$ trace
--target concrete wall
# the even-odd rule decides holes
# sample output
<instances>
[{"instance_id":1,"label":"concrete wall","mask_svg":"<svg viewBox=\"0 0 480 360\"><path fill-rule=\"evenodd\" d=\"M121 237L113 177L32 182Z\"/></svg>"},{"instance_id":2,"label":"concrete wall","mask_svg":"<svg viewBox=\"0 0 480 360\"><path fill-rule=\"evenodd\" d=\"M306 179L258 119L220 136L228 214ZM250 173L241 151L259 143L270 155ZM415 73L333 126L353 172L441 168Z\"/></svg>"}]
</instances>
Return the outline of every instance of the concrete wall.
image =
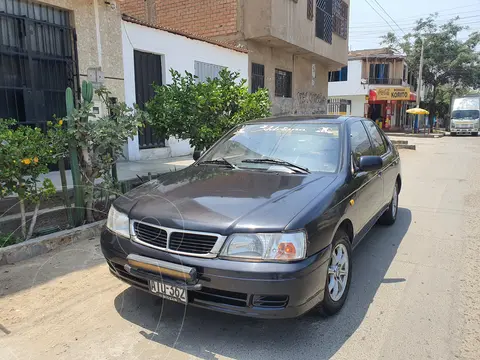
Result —
<instances>
[{"instance_id":1,"label":"concrete wall","mask_svg":"<svg viewBox=\"0 0 480 360\"><path fill-rule=\"evenodd\" d=\"M244 23L242 29L245 39L254 39L263 41L267 44L284 48L289 45L291 46L290 51L298 54L311 52L318 56L318 60L322 62L329 68L334 68L343 65L347 63L348 41L333 33L332 45L320 39L315 36L315 16L316 13L314 5L314 17L312 21L307 18L307 6L308 0L298 0L297 2L290 0L240 0L241 6L239 10ZM349 0L344 3L350 4Z\"/></svg>"},{"instance_id":2,"label":"concrete wall","mask_svg":"<svg viewBox=\"0 0 480 360\"><path fill-rule=\"evenodd\" d=\"M362 76L362 72L363 60L349 60L348 63L348 70L347 81L335 82L328 82L328 97L343 97L347 95L361 95L363 96L368 95L369 89L368 85L363 85L361 82Z\"/></svg>"},{"instance_id":3,"label":"concrete wall","mask_svg":"<svg viewBox=\"0 0 480 360\"><path fill-rule=\"evenodd\" d=\"M257 63L265 66L265 87L269 90L270 98L272 102L272 111L273 115L326 113L327 89L327 80L328 72L322 63L307 57L292 54L281 49L266 46L262 43L251 41L247 41L247 46L249 50L250 70L252 63ZM292 98L275 97L275 69L283 70L292 72ZM312 67L315 63L315 78L313 80Z\"/></svg>"},{"instance_id":4,"label":"concrete wall","mask_svg":"<svg viewBox=\"0 0 480 360\"><path fill-rule=\"evenodd\" d=\"M106 78L105 83L114 96L123 101L124 97L123 74L122 55L121 18L119 9L113 10L102 1L98 0L85 0L81 1L69 0L44 0L43 3L51 5L72 11L73 26L75 27L77 35L78 63L79 62L80 81L87 79L87 69L91 67L102 67Z\"/></svg>"},{"instance_id":5,"label":"concrete wall","mask_svg":"<svg viewBox=\"0 0 480 360\"><path fill-rule=\"evenodd\" d=\"M123 21L122 25L123 51L125 82L125 100L128 106L136 102L135 88L134 57L134 50L138 50L162 55L163 72L165 83L171 83L170 67L181 72L187 71L194 74L194 61L199 61L224 66L231 70L240 72L241 78L248 79L248 54L232 50L208 43L192 39L160 30ZM138 137L136 137L128 143L127 155L129 160L135 160L186 155L192 152L187 141L178 141L174 139L167 139L166 147L150 150L139 150Z\"/></svg>"}]
</instances>

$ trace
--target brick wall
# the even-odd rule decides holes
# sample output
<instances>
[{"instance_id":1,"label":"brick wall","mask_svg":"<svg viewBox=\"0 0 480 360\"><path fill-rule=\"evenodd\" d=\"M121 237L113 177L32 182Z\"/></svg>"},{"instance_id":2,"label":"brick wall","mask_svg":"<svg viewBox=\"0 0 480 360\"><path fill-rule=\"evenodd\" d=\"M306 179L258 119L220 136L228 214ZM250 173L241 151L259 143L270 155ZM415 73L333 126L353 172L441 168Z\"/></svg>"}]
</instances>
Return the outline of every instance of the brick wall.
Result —
<instances>
[{"instance_id":1,"label":"brick wall","mask_svg":"<svg viewBox=\"0 0 480 360\"><path fill-rule=\"evenodd\" d=\"M212 37L236 33L237 0L156 0L156 21L158 25L169 27L208 37ZM124 0L127 1L136 1L134 0Z\"/></svg>"},{"instance_id":2,"label":"brick wall","mask_svg":"<svg viewBox=\"0 0 480 360\"><path fill-rule=\"evenodd\" d=\"M128 15L140 20L147 21L146 16L145 0L120 0L120 6L121 12ZM156 0L159 1L161 0Z\"/></svg>"}]
</instances>

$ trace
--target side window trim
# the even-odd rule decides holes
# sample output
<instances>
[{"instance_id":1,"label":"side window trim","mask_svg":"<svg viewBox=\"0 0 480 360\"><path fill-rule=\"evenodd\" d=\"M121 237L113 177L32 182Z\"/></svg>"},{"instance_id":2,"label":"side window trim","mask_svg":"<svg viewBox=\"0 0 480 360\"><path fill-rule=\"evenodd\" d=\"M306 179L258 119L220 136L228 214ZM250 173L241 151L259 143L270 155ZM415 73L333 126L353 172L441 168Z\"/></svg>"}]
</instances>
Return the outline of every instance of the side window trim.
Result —
<instances>
[{"instance_id":1,"label":"side window trim","mask_svg":"<svg viewBox=\"0 0 480 360\"><path fill-rule=\"evenodd\" d=\"M357 161L352 144L352 127L353 125L359 123L361 127L362 126L364 130L370 145L370 151L373 151L373 145L368 131L363 123L363 121L359 120L353 122L349 124L348 135L349 139L350 155L352 163L353 164L355 168L357 168L359 164L358 165Z\"/></svg>"},{"instance_id":2,"label":"side window trim","mask_svg":"<svg viewBox=\"0 0 480 360\"><path fill-rule=\"evenodd\" d=\"M368 137L370 141L372 150L375 148L371 133L370 132L367 127L366 124L367 121L371 121L375 128L378 132L381 138L382 138L382 143L383 141L386 151L382 154L378 156L384 157L390 150L388 144L381 131L380 133L378 126L372 121L374 120L363 120L361 121L367 133Z\"/></svg>"}]
</instances>

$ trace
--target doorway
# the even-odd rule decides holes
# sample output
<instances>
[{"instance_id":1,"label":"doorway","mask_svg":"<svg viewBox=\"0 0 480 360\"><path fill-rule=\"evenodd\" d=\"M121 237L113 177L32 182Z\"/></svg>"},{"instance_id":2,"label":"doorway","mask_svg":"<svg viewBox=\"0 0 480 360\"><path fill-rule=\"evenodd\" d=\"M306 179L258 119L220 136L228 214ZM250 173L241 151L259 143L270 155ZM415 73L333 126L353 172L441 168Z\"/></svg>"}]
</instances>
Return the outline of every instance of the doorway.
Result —
<instances>
[{"instance_id":1,"label":"doorway","mask_svg":"<svg viewBox=\"0 0 480 360\"><path fill-rule=\"evenodd\" d=\"M135 91L136 93L136 102L141 109L144 109L145 105L154 95L154 89L153 84L158 85L163 85L162 62L162 58L160 55L134 50ZM146 123L144 128L139 129L139 149L147 149L165 147L165 138L154 133L153 128Z\"/></svg>"}]
</instances>

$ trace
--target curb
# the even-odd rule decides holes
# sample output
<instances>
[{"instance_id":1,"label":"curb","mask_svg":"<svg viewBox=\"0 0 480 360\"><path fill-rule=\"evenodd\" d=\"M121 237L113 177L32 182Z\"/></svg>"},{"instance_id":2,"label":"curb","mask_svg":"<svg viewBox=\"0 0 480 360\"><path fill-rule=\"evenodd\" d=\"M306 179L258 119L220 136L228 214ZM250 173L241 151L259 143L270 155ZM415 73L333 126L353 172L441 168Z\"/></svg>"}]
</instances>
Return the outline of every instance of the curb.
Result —
<instances>
[{"instance_id":1,"label":"curb","mask_svg":"<svg viewBox=\"0 0 480 360\"><path fill-rule=\"evenodd\" d=\"M60 246L95 237L99 235L106 221L105 219L97 222L85 225L72 229L62 231L46 235L17 244L5 247L0 249L0 266L11 264L43 254L47 253Z\"/></svg>"},{"instance_id":2,"label":"curb","mask_svg":"<svg viewBox=\"0 0 480 360\"><path fill-rule=\"evenodd\" d=\"M391 133L385 132L385 134L389 137L402 137L421 138L440 138L445 136L445 134L443 133L439 133L421 134L416 134L396 133Z\"/></svg>"},{"instance_id":3,"label":"curb","mask_svg":"<svg viewBox=\"0 0 480 360\"><path fill-rule=\"evenodd\" d=\"M395 145L397 149L401 149L416 150L416 145L410 144L397 144L399 145Z\"/></svg>"}]
</instances>

